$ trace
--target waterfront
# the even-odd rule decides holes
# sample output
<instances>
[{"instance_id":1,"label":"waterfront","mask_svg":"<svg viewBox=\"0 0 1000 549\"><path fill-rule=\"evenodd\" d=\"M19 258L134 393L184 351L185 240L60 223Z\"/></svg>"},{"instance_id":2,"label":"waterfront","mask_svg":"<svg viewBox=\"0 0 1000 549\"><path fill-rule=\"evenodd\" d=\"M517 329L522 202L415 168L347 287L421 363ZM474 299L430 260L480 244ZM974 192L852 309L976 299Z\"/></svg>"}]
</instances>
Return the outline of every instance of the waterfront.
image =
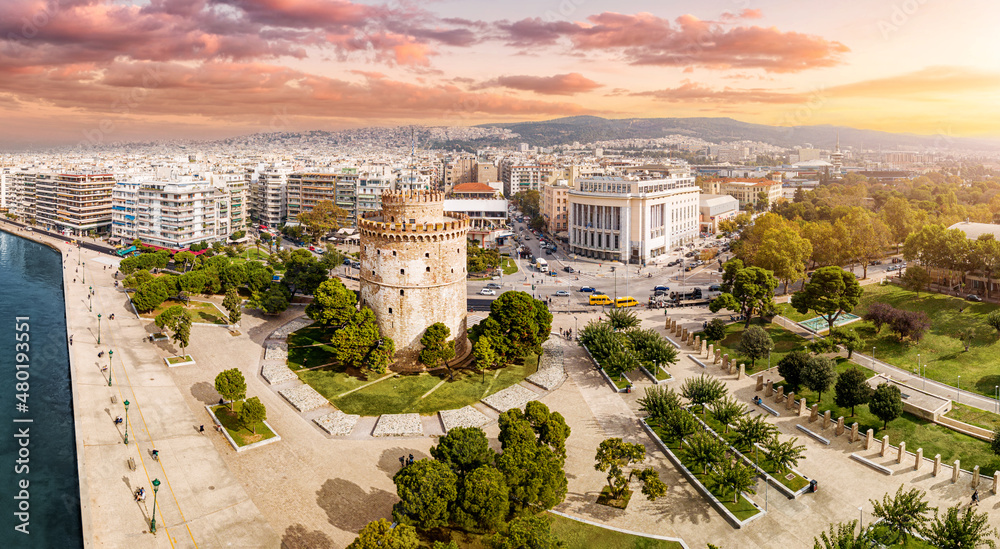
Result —
<instances>
[{"instance_id":1,"label":"waterfront","mask_svg":"<svg viewBox=\"0 0 1000 549\"><path fill-rule=\"evenodd\" d=\"M0 371L0 422L4 424L0 453L1 516L0 545L16 547L82 547L82 534L71 384L67 343L61 260L59 253L46 246L0 231L0 277L4 282L0 310L0 363L3 367ZM18 334L29 333L28 347L16 348ZM17 515L26 506L28 515Z\"/></svg>"}]
</instances>

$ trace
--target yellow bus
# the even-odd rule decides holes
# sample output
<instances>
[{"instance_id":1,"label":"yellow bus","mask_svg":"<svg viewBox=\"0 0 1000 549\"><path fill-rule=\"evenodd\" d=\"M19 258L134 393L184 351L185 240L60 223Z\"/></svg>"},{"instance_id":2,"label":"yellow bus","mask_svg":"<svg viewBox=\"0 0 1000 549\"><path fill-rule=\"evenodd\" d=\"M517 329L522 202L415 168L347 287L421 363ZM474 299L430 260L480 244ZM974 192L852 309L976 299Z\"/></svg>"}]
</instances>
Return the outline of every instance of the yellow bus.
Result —
<instances>
[{"instance_id":1,"label":"yellow bus","mask_svg":"<svg viewBox=\"0 0 1000 549\"><path fill-rule=\"evenodd\" d=\"M629 297L619 297L614 305L618 308L627 307L633 307L638 305L638 303L633 297L627 296Z\"/></svg>"},{"instance_id":2,"label":"yellow bus","mask_svg":"<svg viewBox=\"0 0 1000 549\"><path fill-rule=\"evenodd\" d=\"M591 295L589 299L589 305L609 305L614 303L612 299L606 295L600 294L595 295Z\"/></svg>"}]
</instances>

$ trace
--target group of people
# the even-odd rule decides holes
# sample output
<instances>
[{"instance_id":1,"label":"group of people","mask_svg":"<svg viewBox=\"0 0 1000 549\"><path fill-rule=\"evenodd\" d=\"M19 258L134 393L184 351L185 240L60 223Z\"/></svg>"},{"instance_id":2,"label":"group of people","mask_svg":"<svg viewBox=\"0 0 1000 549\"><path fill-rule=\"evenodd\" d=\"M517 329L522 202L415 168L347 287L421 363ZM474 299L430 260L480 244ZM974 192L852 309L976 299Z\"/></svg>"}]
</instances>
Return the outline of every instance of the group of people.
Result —
<instances>
[{"instance_id":1,"label":"group of people","mask_svg":"<svg viewBox=\"0 0 1000 549\"><path fill-rule=\"evenodd\" d=\"M560 329L560 333L564 338L572 340L572 329Z\"/></svg>"},{"instance_id":2,"label":"group of people","mask_svg":"<svg viewBox=\"0 0 1000 549\"><path fill-rule=\"evenodd\" d=\"M415 461L413 454L412 453L408 455L408 457L402 455L399 459L402 467L409 466L407 465L412 465Z\"/></svg>"},{"instance_id":3,"label":"group of people","mask_svg":"<svg viewBox=\"0 0 1000 549\"><path fill-rule=\"evenodd\" d=\"M145 499L145 492L144 487L140 487L139 489L135 491L134 496L136 502L143 502Z\"/></svg>"}]
</instances>

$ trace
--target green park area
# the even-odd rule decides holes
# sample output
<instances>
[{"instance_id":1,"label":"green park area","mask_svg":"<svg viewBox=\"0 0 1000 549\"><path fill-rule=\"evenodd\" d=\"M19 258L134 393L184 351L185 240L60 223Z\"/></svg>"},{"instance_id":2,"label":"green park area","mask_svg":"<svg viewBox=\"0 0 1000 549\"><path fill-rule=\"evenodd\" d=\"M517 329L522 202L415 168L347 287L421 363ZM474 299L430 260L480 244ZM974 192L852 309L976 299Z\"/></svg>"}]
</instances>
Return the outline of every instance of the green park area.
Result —
<instances>
[{"instance_id":1,"label":"green park area","mask_svg":"<svg viewBox=\"0 0 1000 549\"><path fill-rule=\"evenodd\" d=\"M502 259L501 267L504 275L510 275L515 274L518 270L517 263L510 258L505 256Z\"/></svg>"},{"instance_id":2,"label":"green park area","mask_svg":"<svg viewBox=\"0 0 1000 549\"><path fill-rule=\"evenodd\" d=\"M769 362L767 357L757 360L752 368L750 358L745 358L739 350L739 343L744 330L744 324L740 322L726 325L726 337L716 344L716 348L721 348L723 354L729 354L730 358L746 365L746 373L758 370L766 370L769 363L772 367L788 353L797 350L805 350L806 340L792 332L775 324L766 322L759 318L753 318L750 326L761 326L769 335L774 343Z\"/></svg>"},{"instance_id":3,"label":"green park area","mask_svg":"<svg viewBox=\"0 0 1000 549\"><path fill-rule=\"evenodd\" d=\"M996 386L1000 385L1000 371L996 357L1000 355L1000 339L996 330L986 324L986 316L999 308L994 304L971 302L957 297L925 292L915 293L890 284L865 286L864 294L854 313L862 317L873 302L887 303L896 309L925 312L930 320L930 327L919 342L901 341L894 332L885 327L878 334L872 322L860 321L848 325L864 339L862 347L867 355L874 346L876 359L915 373L918 362L927 367L921 372L929 378L954 386L960 384L962 389L993 397ZM782 304L782 315L796 321L812 318L815 314L801 314ZM959 336L968 329L975 331L967 352Z\"/></svg>"},{"instance_id":4,"label":"green park area","mask_svg":"<svg viewBox=\"0 0 1000 549\"><path fill-rule=\"evenodd\" d=\"M440 369L432 373L406 374L389 373L371 378L359 370L343 366L334 359L327 332L321 327L311 325L288 336L289 365L305 383L309 384L338 408L349 414L372 415L414 412L424 414L466 406L519 382L537 370L537 356L531 355L506 367L480 372Z\"/></svg>"},{"instance_id":5,"label":"green park area","mask_svg":"<svg viewBox=\"0 0 1000 549\"><path fill-rule=\"evenodd\" d=\"M239 418L239 413L244 401L237 401L232 404L233 408L231 411L228 405L219 405L212 408L213 413L239 447L263 441L272 438L276 435L261 421L255 427L254 431L247 428Z\"/></svg>"},{"instance_id":6,"label":"green park area","mask_svg":"<svg viewBox=\"0 0 1000 549\"><path fill-rule=\"evenodd\" d=\"M181 356L169 357L166 359L169 364L180 364L194 361L190 355L183 355Z\"/></svg>"},{"instance_id":7,"label":"green park area","mask_svg":"<svg viewBox=\"0 0 1000 549\"><path fill-rule=\"evenodd\" d=\"M151 311L147 313L141 313L141 318L153 319L161 313L174 306L181 305L192 314L193 322L208 323L223 325L228 324L223 313L213 303L190 300L185 303L168 299L156 307Z\"/></svg>"}]
</instances>

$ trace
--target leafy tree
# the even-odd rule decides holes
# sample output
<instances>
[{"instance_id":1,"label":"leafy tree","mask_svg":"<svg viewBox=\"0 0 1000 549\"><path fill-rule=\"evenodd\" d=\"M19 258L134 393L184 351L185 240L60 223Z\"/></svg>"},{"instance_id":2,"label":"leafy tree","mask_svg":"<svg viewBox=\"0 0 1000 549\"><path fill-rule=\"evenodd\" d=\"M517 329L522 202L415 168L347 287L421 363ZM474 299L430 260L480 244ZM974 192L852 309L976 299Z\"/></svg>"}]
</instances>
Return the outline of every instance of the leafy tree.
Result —
<instances>
[{"instance_id":1,"label":"leafy tree","mask_svg":"<svg viewBox=\"0 0 1000 549\"><path fill-rule=\"evenodd\" d=\"M762 415L750 416L744 415L739 418L735 426L736 431L733 439L736 445L747 450L753 450L755 456L758 454L757 445L763 445L772 439L777 436L777 428L773 425L767 422Z\"/></svg>"},{"instance_id":2,"label":"leafy tree","mask_svg":"<svg viewBox=\"0 0 1000 549\"><path fill-rule=\"evenodd\" d=\"M806 345L809 351L817 355L829 353L835 353L839 351L838 343L832 338L826 338L818 337Z\"/></svg>"},{"instance_id":3,"label":"leafy tree","mask_svg":"<svg viewBox=\"0 0 1000 549\"><path fill-rule=\"evenodd\" d=\"M305 309L307 316L321 325L342 328L352 319L357 311L357 296L355 292L349 289L336 277L322 282L313 293L313 300Z\"/></svg>"},{"instance_id":4,"label":"leafy tree","mask_svg":"<svg viewBox=\"0 0 1000 549\"><path fill-rule=\"evenodd\" d=\"M148 312L153 310L165 301L170 295L167 283L162 276L141 284L135 293L131 295L131 300L133 304L139 312Z\"/></svg>"},{"instance_id":5,"label":"leafy tree","mask_svg":"<svg viewBox=\"0 0 1000 549\"><path fill-rule=\"evenodd\" d=\"M229 323L234 325L238 324L241 318L242 300L235 288L230 288L226 293L226 295L223 301L223 307L227 310Z\"/></svg>"},{"instance_id":6,"label":"leafy tree","mask_svg":"<svg viewBox=\"0 0 1000 549\"><path fill-rule=\"evenodd\" d=\"M239 419L244 426L249 429L255 434L257 424L267 419L266 409L263 403L256 397L252 397L244 402L239 413Z\"/></svg>"},{"instance_id":7,"label":"leafy tree","mask_svg":"<svg viewBox=\"0 0 1000 549\"><path fill-rule=\"evenodd\" d=\"M1000 455L1000 425L998 425L993 434L990 444L991 449L995 455Z\"/></svg>"},{"instance_id":8,"label":"leafy tree","mask_svg":"<svg viewBox=\"0 0 1000 549\"><path fill-rule=\"evenodd\" d=\"M881 383L876 387L868 404L870 412L883 421L883 429L887 428L887 423L897 418L902 414L903 406L901 392L898 386L887 383Z\"/></svg>"},{"instance_id":9,"label":"leafy tree","mask_svg":"<svg viewBox=\"0 0 1000 549\"><path fill-rule=\"evenodd\" d=\"M921 531L929 517L927 515L932 509L926 500L923 492L915 488L904 493L901 485L893 498L886 493L880 502L876 500L869 500L873 507L873 516L882 519L882 524L899 536L898 541L905 546L909 536Z\"/></svg>"},{"instance_id":10,"label":"leafy tree","mask_svg":"<svg viewBox=\"0 0 1000 549\"><path fill-rule=\"evenodd\" d=\"M304 294L313 294L322 282L328 278L328 270L322 266L312 253L303 249L297 249L290 254L289 259L285 263L285 275L282 282L289 288L292 297L300 292Z\"/></svg>"},{"instance_id":11,"label":"leafy tree","mask_svg":"<svg viewBox=\"0 0 1000 549\"><path fill-rule=\"evenodd\" d=\"M395 352L394 343L390 338L381 336L374 314L369 308L365 307L356 312L348 324L335 332L331 338L331 345L334 349L334 355L336 359L346 366L356 368L370 374L380 374L385 372L392 356Z\"/></svg>"},{"instance_id":12,"label":"leafy tree","mask_svg":"<svg viewBox=\"0 0 1000 549\"><path fill-rule=\"evenodd\" d=\"M679 356L677 349L668 343L664 337L654 330L650 329L645 330L633 329L625 333L627 345L639 361L652 369L654 363L665 367L676 363Z\"/></svg>"},{"instance_id":13,"label":"leafy tree","mask_svg":"<svg viewBox=\"0 0 1000 549\"><path fill-rule=\"evenodd\" d=\"M990 526L988 513L981 513L972 509L966 509L963 514L958 507L950 507L943 518L935 511L934 519L922 532L925 540L934 547L941 549L975 549L981 547L996 548L997 530Z\"/></svg>"},{"instance_id":14,"label":"leafy tree","mask_svg":"<svg viewBox=\"0 0 1000 549\"><path fill-rule=\"evenodd\" d=\"M930 326L930 320L926 313L922 311L911 311L899 310L890 323L891 329L898 334L900 343L908 338L914 342L920 341Z\"/></svg>"},{"instance_id":15,"label":"leafy tree","mask_svg":"<svg viewBox=\"0 0 1000 549\"><path fill-rule=\"evenodd\" d=\"M158 315L154 320L155 324L161 329L166 329L172 332L172 339L181 346L182 352L190 342L190 331L192 323L192 315L181 305L177 305L169 308Z\"/></svg>"},{"instance_id":16,"label":"leafy tree","mask_svg":"<svg viewBox=\"0 0 1000 549\"><path fill-rule=\"evenodd\" d=\"M961 329L958 334L958 338L962 343L964 347L965 352L968 352L969 348L971 344L975 339L977 334L974 327L966 327L968 328Z\"/></svg>"},{"instance_id":17,"label":"leafy tree","mask_svg":"<svg viewBox=\"0 0 1000 549\"><path fill-rule=\"evenodd\" d=\"M847 522L831 525L828 532L821 533L819 537L814 538L814 549L870 549L875 547L867 533L856 533L858 530L858 521L853 520Z\"/></svg>"},{"instance_id":18,"label":"leafy tree","mask_svg":"<svg viewBox=\"0 0 1000 549\"><path fill-rule=\"evenodd\" d=\"M252 261L245 264L247 277L246 284L247 288L252 292L259 292L265 289L271 284L274 273L273 268L260 262Z\"/></svg>"},{"instance_id":19,"label":"leafy tree","mask_svg":"<svg viewBox=\"0 0 1000 549\"><path fill-rule=\"evenodd\" d=\"M444 323L438 322L429 326L426 330L420 341L424 348L419 355L420 362L431 367L437 367L446 365L448 361L455 357L455 341L446 341L450 336L450 330Z\"/></svg>"},{"instance_id":20,"label":"leafy tree","mask_svg":"<svg viewBox=\"0 0 1000 549\"><path fill-rule=\"evenodd\" d=\"M485 541L490 549L558 549L564 546L550 531L550 522L545 516L539 515L520 516L506 524L503 530L497 532Z\"/></svg>"},{"instance_id":21,"label":"leafy tree","mask_svg":"<svg viewBox=\"0 0 1000 549\"><path fill-rule=\"evenodd\" d=\"M652 467L641 470L632 467L626 477L625 468L635 463L641 463L645 458L645 447L639 443L626 443L620 438L608 438L601 443L595 457L595 469L607 473L608 490L612 499L619 500L623 499L628 491L628 487L633 477L638 478L643 484L642 492L651 502L666 493L666 487L659 478L658 474Z\"/></svg>"},{"instance_id":22,"label":"leafy tree","mask_svg":"<svg viewBox=\"0 0 1000 549\"><path fill-rule=\"evenodd\" d=\"M834 399L837 406L845 408L850 406L851 410L851 417L855 416L855 406L868 403L872 397L873 391L867 381L866 375L856 366L853 366L839 375L835 384L835 395Z\"/></svg>"},{"instance_id":23,"label":"leafy tree","mask_svg":"<svg viewBox=\"0 0 1000 549\"><path fill-rule=\"evenodd\" d=\"M322 266L327 270L331 270L343 264L343 260L347 257L333 245L328 243L325 247L325 251L322 257L319 261Z\"/></svg>"},{"instance_id":24,"label":"leafy tree","mask_svg":"<svg viewBox=\"0 0 1000 549\"><path fill-rule=\"evenodd\" d=\"M136 289L146 283L156 279L148 270L138 270L123 279L122 284L125 288L132 289Z\"/></svg>"},{"instance_id":25,"label":"leafy tree","mask_svg":"<svg viewBox=\"0 0 1000 549\"><path fill-rule=\"evenodd\" d=\"M672 388L659 385L645 387L645 396L638 399L640 406L640 411L647 413L650 418L658 420L663 419L671 411L680 407L680 398Z\"/></svg>"},{"instance_id":26,"label":"leafy tree","mask_svg":"<svg viewBox=\"0 0 1000 549\"><path fill-rule=\"evenodd\" d=\"M741 492L756 493L755 488L757 479L755 470L737 457L732 460L727 460L719 467L715 476L717 482L721 485L733 491L734 495L733 503L738 503Z\"/></svg>"},{"instance_id":27,"label":"leafy tree","mask_svg":"<svg viewBox=\"0 0 1000 549\"><path fill-rule=\"evenodd\" d=\"M818 268L810 278L801 291L794 293L791 299L791 304L799 313L804 314L811 310L828 322L829 330L833 332L835 322L842 313L850 313L857 305L864 292L853 274L835 266Z\"/></svg>"},{"instance_id":28,"label":"leafy tree","mask_svg":"<svg viewBox=\"0 0 1000 549\"><path fill-rule=\"evenodd\" d=\"M484 335L489 336L502 363L507 364L517 358L522 358L532 353L540 354L542 345L550 335L552 316L544 302L534 299L527 292L509 291L504 293L491 303L491 311L489 317L472 328L470 332L473 341Z\"/></svg>"},{"instance_id":29,"label":"leafy tree","mask_svg":"<svg viewBox=\"0 0 1000 549\"><path fill-rule=\"evenodd\" d=\"M986 320L986 324L996 330L999 338L1000 336L1000 310L994 310L987 315Z\"/></svg>"},{"instance_id":30,"label":"leafy tree","mask_svg":"<svg viewBox=\"0 0 1000 549\"><path fill-rule=\"evenodd\" d=\"M499 268L501 260L499 250L482 248L477 245L469 243L467 254L467 272L472 273L477 273Z\"/></svg>"},{"instance_id":31,"label":"leafy tree","mask_svg":"<svg viewBox=\"0 0 1000 549\"><path fill-rule=\"evenodd\" d=\"M215 379L215 389L222 397L230 402L230 409L233 409L233 402L245 398L247 387L244 376L238 368L233 368L220 372Z\"/></svg>"},{"instance_id":32,"label":"leafy tree","mask_svg":"<svg viewBox=\"0 0 1000 549\"><path fill-rule=\"evenodd\" d=\"M848 352L847 360L851 359L854 351L861 349L864 342L863 338L853 329L848 329L844 330L838 330L832 334L832 339L838 344L844 347Z\"/></svg>"},{"instance_id":33,"label":"leafy tree","mask_svg":"<svg viewBox=\"0 0 1000 549\"><path fill-rule=\"evenodd\" d=\"M726 448L720 440L704 432L700 432L686 440L684 451L693 465L702 469L702 474L707 474L708 469L722 462L726 457Z\"/></svg>"},{"instance_id":34,"label":"leafy tree","mask_svg":"<svg viewBox=\"0 0 1000 549\"><path fill-rule=\"evenodd\" d=\"M558 448L563 447L570 431L559 413L550 413L544 404L535 401L528 404L525 413L516 408L503 413L498 420L502 453L496 458L496 466L505 476L509 487L512 510L516 513L551 508L563 500L567 490L567 480L563 468L565 457L564 449L561 453Z\"/></svg>"},{"instance_id":35,"label":"leafy tree","mask_svg":"<svg viewBox=\"0 0 1000 549\"><path fill-rule=\"evenodd\" d=\"M835 229L844 247L845 255L850 261L860 263L863 269L863 278L867 278L867 268L870 262L879 259L885 255L885 251L891 240L890 231L883 221L863 208L854 206L847 215L837 220L835 224Z\"/></svg>"},{"instance_id":36,"label":"leafy tree","mask_svg":"<svg viewBox=\"0 0 1000 549\"><path fill-rule=\"evenodd\" d=\"M527 403L523 416L538 436L539 442L546 445L556 453L560 458L565 459L566 455L565 448L565 441L570 434L570 430L561 414L557 412L551 412L545 404L537 401Z\"/></svg>"},{"instance_id":37,"label":"leafy tree","mask_svg":"<svg viewBox=\"0 0 1000 549\"><path fill-rule=\"evenodd\" d=\"M728 392L726 386L717 378L703 374L699 376L687 378L681 386L681 395L688 400L694 405L701 407L704 413L705 405L710 404L724 397Z\"/></svg>"},{"instance_id":38,"label":"leafy tree","mask_svg":"<svg viewBox=\"0 0 1000 549\"><path fill-rule=\"evenodd\" d=\"M694 417L686 410L680 407L669 410L661 420L661 424L670 440L675 441L682 441L687 437L697 431L698 427Z\"/></svg>"},{"instance_id":39,"label":"leafy tree","mask_svg":"<svg viewBox=\"0 0 1000 549\"><path fill-rule=\"evenodd\" d=\"M393 506L393 517L396 522L413 526L418 526L422 529L431 529L447 525L449 520L449 508L457 499L457 477L447 464L435 460L423 459L401 469L393 478L400 501Z\"/></svg>"},{"instance_id":40,"label":"leafy tree","mask_svg":"<svg viewBox=\"0 0 1000 549\"><path fill-rule=\"evenodd\" d=\"M483 380L485 383L485 370L496 366L498 359L493 347L492 340L487 336L481 336L475 343L473 347L473 353L474 357L473 368L483 373Z\"/></svg>"},{"instance_id":41,"label":"leafy tree","mask_svg":"<svg viewBox=\"0 0 1000 549\"><path fill-rule=\"evenodd\" d=\"M343 209L335 205L332 201L325 200L319 202L314 205L311 211L299 213L297 219L302 225L310 236L313 242L320 240L328 234L342 227L348 213Z\"/></svg>"},{"instance_id":42,"label":"leafy tree","mask_svg":"<svg viewBox=\"0 0 1000 549\"><path fill-rule=\"evenodd\" d=\"M431 448L430 453L433 458L446 464L458 475L463 476L483 466L492 465L496 456L495 452L490 448L488 439L482 429L478 428L454 427L445 436L440 438L437 445Z\"/></svg>"},{"instance_id":43,"label":"leafy tree","mask_svg":"<svg viewBox=\"0 0 1000 549\"><path fill-rule=\"evenodd\" d=\"M795 436L790 440L782 442L775 436L763 444L765 452L766 459L776 466L779 473L786 473L792 468L797 466L799 461L803 458L802 454L805 452L805 445L796 445L797 438Z\"/></svg>"},{"instance_id":44,"label":"leafy tree","mask_svg":"<svg viewBox=\"0 0 1000 549\"><path fill-rule=\"evenodd\" d=\"M782 376L791 390L796 390L803 384L802 373L808 366L811 359L808 353L801 351L792 351L784 356L777 364L778 373Z\"/></svg>"},{"instance_id":45,"label":"leafy tree","mask_svg":"<svg viewBox=\"0 0 1000 549\"><path fill-rule=\"evenodd\" d=\"M502 473L494 467L484 465L465 475L460 481L453 517L454 522L466 530L490 532L499 529L504 523L510 509L509 490Z\"/></svg>"},{"instance_id":46,"label":"leafy tree","mask_svg":"<svg viewBox=\"0 0 1000 549\"><path fill-rule=\"evenodd\" d=\"M607 320L610 324L613 330L618 331L622 331L638 327L640 325L640 321L634 311L626 309L617 309L612 309L607 312Z\"/></svg>"},{"instance_id":47,"label":"leafy tree","mask_svg":"<svg viewBox=\"0 0 1000 549\"><path fill-rule=\"evenodd\" d=\"M724 292L710 303L710 310L715 313L722 309L726 309L737 312L743 316L745 321L744 328L748 328L753 314L762 314L774 307L774 290L777 286L777 281L771 272L757 267L751 267L743 268L741 260L734 259L729 261L724 265L723 288Z\"/></svg>"},{"instance_id":48,"label":"leafy tree","mask_svg":"<svg viewBox=\"0 0 1000 549\"><path fill-rule=\"evenodd\" d=\"M754 259L754 264L758 266L773 272L775 276L784 283L784 293L787 293L788 285L791 281L802 279L805 275L805 266L812 254L812 246L810 241L800 236L798 227L790 225L784 225L779 228L774 228L766 230Z\"/></svg>"},{"instance_id":49,"label":"leafy tree","mask_svg":"<svg viewBox=\"0 0 1000 549\"><path fill-rule=\"evenodd\" d=\"M801 372L803 384L811 390L818 393L818 400L822 400L822 393L830 389L834 384L837 378L835 363L832 359L825 357L815 356L810 358L807 368Z\"/></svg>"},{"instance_id":50,"label":"leafy tree","mask_svg":"<svg viewBox=\"0 0 1000 549\"><path fill-rule=\"evenodd\" d=\"M346 549L419 549L419 540L416 529L412 526L405 524L399 524L394 527L391 522L385 519L369 522L359 533L359 535Z\"/></svg>"},{"instance_id":51,"label":"leafy tree","mask_svg":"<svg viewBox=\"0 0 1000 549\"><path fill-rule=\"evenodd\" d=\"M715 318L707 324L703 332L706 340L717 342L723 340L726 336L726 326L725 322L718 318Z\"/></svg>"},{"instance_id":52,"label":"leafy tree","mask_svg":"<svg viewBox=\"0 0 1000 549\"><path fill-rule=\"evenodd\" d=\"M290 292L284 285L273 283L263 295L256 296L252 301L265 315L275 315L279 314L287 309L290 303Z\"/></svg>"},{"instance_id":53,"label":"leafy tree","mask_svg":"<svg viewBox=\"0 0 1000 549\"><path fill-rule=\"evenodd\" d=\"M755 367L755 361L769 355L770 351L774 348L774 343L767 331L759 326L755 325L745 329L741 336L738 348L739 352L751 359L751 368Z\"/></svg>"},{"instance_id":54,"label":"leafy tree","mask_svg":"<svg viewBox=\"0 0 1000 549\"><path fill-rule=\"evenodd\" d=\"M870 322L875 326L876 333L880 333L882 327L891 323L893 319L899 312L889 304L881 302L875 302L868 305L867 311L863 315L863 320Z\"/></svg>"},{"instance_id":55,"label":"leafy tree","mask_svg":"<svg viewBox=\"0 0 1000 549\"><path fill-rule=\"evenodd\" d=\"M731 396L717 400L710 405L710 409L715 419L724 425L724 432L729 433L730 424L746 413L746 407Z\"/></svg>"},{"instance_id":56,"label":"leafy tree","mask_svg":"<svg viewBox=\"0 0 1000 549\"><path fill-rule=\"evenodd\" d=\"M929 287L931 280L931 276L925 268L918 265L907 267L901 277L902 285L907 289L914 292L919 296L919 292Z\"/></svg>"}]
</instances>

